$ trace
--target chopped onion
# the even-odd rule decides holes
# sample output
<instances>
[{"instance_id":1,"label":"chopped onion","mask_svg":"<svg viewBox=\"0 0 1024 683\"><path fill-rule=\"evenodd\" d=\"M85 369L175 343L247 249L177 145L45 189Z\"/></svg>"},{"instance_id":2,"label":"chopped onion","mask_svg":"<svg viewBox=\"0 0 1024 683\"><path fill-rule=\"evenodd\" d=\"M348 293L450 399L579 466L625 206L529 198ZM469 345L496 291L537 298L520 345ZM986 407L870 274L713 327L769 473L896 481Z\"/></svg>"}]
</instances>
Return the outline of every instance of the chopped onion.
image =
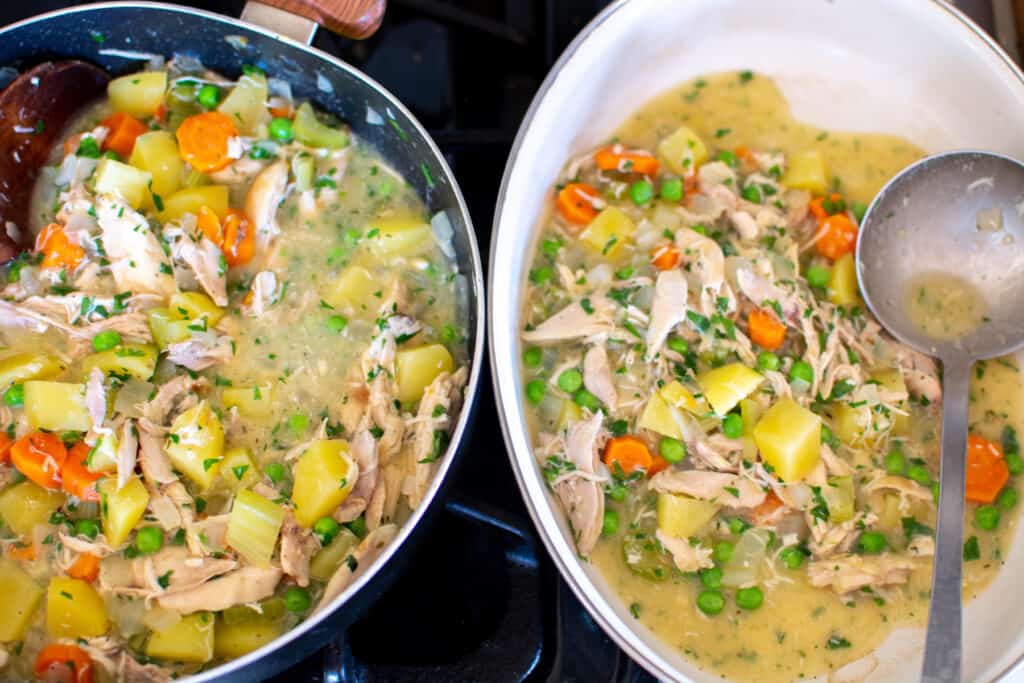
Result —
<instances>
[{"instance_id":1,"label":"chopped onion","mask_svg":"<svg viewBox=\"0 0 1024 683\"><path fill-rule=\"evenodd\" d=\"M439 247L444 254L449 260L454 261L456 256L453 244L454 230L446 211L440 211L431 218L432 230Z\"/></svg>"},{"instance_id":2,"label":"chopped onion","mask_svg":"<svg viewBox=\"0 0 1024 683\"><path fill-rule=\"evenodd\" d=\"M366 123L370 125L384 125L384 118L374 109L369 105L366 106Z\"/></svg>"}]
</instances>

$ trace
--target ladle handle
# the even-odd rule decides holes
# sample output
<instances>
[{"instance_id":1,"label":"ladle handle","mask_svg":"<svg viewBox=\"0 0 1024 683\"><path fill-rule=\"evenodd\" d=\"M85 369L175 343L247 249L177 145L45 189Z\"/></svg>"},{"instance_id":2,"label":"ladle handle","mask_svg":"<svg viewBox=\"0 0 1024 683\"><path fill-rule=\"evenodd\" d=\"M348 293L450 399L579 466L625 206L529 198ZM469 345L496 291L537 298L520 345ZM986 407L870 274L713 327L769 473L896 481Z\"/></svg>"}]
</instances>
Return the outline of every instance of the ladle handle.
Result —
<instances>
[{"instance_id":1,"label":"ladle handle","mask_svg":"<svg viewBox=\"0 0 1024 683\"><path fill-rule=\"evenodd\" d=\"M963 525L965 490L969 378L971 364L965 357L943 361L943 404L939 502L932 587L922 678L925 683L959 683L962 679L962 583Z\"/></svg>"},{"instance_id":2,"label":"ladle handle","mask_svg":"<svg viewBox=\"0 0 1024 683\"><path fill-rule=\"evenodd\" d=\"M386 9L386 0L258 0L262 4L269 5L302 16L315 22L335 33L354 39L365 39L372 35L380 26Z\"/></svg>"}]
</instances>

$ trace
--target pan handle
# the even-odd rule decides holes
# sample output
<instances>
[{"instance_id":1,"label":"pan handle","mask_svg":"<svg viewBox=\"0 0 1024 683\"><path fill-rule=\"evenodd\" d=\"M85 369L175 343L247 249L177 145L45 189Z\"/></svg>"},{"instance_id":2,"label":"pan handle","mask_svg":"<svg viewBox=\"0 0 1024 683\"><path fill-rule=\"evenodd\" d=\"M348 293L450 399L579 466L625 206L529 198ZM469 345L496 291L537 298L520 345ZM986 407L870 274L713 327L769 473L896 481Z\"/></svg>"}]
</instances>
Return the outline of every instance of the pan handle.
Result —
<instances>
[{"instance_id":1,"label":"pan handle","mask_svg":"<svg viewBox=\"0 0 1024 683\"><path fill-rule=\"evenodd\" d=\"M370 37L380 26L385 12L387 0L257 0L259 4L270 6L310 20L335 33L354 39L364 39ZM250 5L257 4L251 1Z\"/></svg>"}]
</instances>

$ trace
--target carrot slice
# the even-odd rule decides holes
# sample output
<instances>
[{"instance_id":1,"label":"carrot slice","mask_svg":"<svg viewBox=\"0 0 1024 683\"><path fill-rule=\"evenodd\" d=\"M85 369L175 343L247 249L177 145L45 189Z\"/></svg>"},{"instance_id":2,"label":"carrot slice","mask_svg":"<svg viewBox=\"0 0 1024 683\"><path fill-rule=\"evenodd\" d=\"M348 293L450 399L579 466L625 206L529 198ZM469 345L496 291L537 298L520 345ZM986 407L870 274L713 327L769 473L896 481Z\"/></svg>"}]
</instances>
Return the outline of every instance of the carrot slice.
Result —
<instances>
[{"instance_id":1,"label":"carrot slice","mask_svg":"<svg viewBox=\"0 0 1024 683\"><path fill-rule=\"evenodd\" d=\"M176 134L182 158L199 171L205 173L220 170L232 162L228 148L230 138L238 136L238 131L230 117L217 111L211 111L191 116L185 119L178 128Z\"/></svg>"},{"instance_id":2,"label":"carrot slice","mask_svg":"<svg viewBox=\"0 0 1024 683\"><path fill-rule=\"evenodd\" d=\"M582 183L569 183L558 193L556 204L562 216L571 224L584 225L588 223L598 215L598 211L594 205L599 198L599 192L590 185Z\"/></svg>"},{"instance_id":3,"label":"carrot slice","mask_svg":"<svg viewBox=\"0 0 1024 683\"><path fill-rule=\"evenodd\" d=\"M197 215L197 224L202 233L219 247L223 246L224 237L219 218L214 211L204 205L199 208Z\"/></svg>"},{"instance_id":4,"label":"carrot slice","mask_svg":"<svg viewBox=\"0 0 1024 683\"><path fill-rule=\"evenodd\" d=\"M600 149L596 152L594 158L598 167L603 170L610 170L625 173L634 173L651 176L655 175L661 165L657 158L648 152L641 150L627 150L621 143Z\"/></svg>"},{"instance_id":5,"label":"carrot slice","mask_svg":"<svg viewBox=\"0 0 1024 683\"><path fill-rule=\"evenodd\" d=\"M70 450L61 470L62 487L64 491L82 500L99 502L100 497L96 489L96 482L102 477L101 473L91 471L86 467L91 448L83 442L78 442Z\"/></svg>"},{"instance_id":6,"label":"carrot slice","mask_svg":"<svg viewBox=\"0 0 1024 683\"><path fill-rule=\"evenodd\" d=\"M122 158L127 160L131 154L137 138L148 131L147 126L137 119L123 112L117 112L103 120L100 124L110 129L101 147L104 151L111 150L117 153Z\"/></svg>"},{"instance_id":7,"label":"carrot slice","mask_svg":"<svg viewBox=\"0 0 1024 683\"><path fill-rule=\"evenodd\" d=\"M671 270L679 265L681 258L681 253L674 245L666 244L653 251L651 261L652 265L659 270Z\"/></svg>"},{"instance_id":8,"label":"carrot slice","mask_svg":"<svg viewBox=\"0 0 1024 683\"><path fill-rule=\"evenodd\" d=\"M758 526L771 521L776 511L784 505L780 498L773 491L769 491L764 501L760 504L751 510L751 517L754 524Z\"/></svg>"},{"instance_id":9,"label":"carrot slice","mask_svg":"<svg viewBox=\"0 0 1024 683\"><path fill-rule=\"evenodd\" d=\"M12 445L10 453L13 464L24 476L43 488L57 489L61 487L61 470L67 457L67 451L63 443L54 435L37 431L24 436Z\"/></svg>"},{"instance_id":10,"label":"carrot slice","mask_svg":"<svg viewBox=\"0 0 1024 683\"><path fill-rule=\"evenodd\" d=\"M153 117L157 122L161 123L165 123L168 111L166 106L162 101L157 107L154 113Z\"/></svg>"},{"instance_id":11,"label":"carrot slice","mask_svg":"<svg viewBox=\"0 0 1024 683\"><path fill-rule=\"evenodd\" d=\"M653 463L653 458L646 444L638 438L630 436L622 436L610 439L605 447L604 458L605 464L614 472L616 463L626 475L640 469L649 471Z\"/></svg>"},{"instance_id":12,"label":"carrot slice","mask_svg":"<svg viewBox=\"0 0 1024 683\"><path fill-rule=\"evenodd\" d=\"M699 194L699 179L695 174L691 174L684 177L684 193L686 198L689 199L694 195Z\"/></svg>"},{"instance_id":13,"label":"carrot slice","mask_svg":"<svg viewBox=\"0 0 1024 683\"><path fill-rule=\"evenodd\" d=\"M51 644L44 647L37 656L33 668L36 677L45 680L66 681L72 683L94 683L93 661L84 650L74 645L64 644Z\"/></svg>"},{"instance_id":14,"label":"carrot slice","mask_svg":"<svg viewBox=\"0 0 1024 683\"><path fill-rule=\"evenodd\" d=\"M811 200L808 205L810 213L818 220L819 224L828 218L832 214L824 207L825 197L818 197ZM834 203L839 201L843 198L837 193L832 193L829 197L829 201Z\"/></svg>"},{"instance_id":15,"label":"carrot slice","mask_svg":"<svg viewBox=\"0 0 1024 683\"><path fill-rule=\"evenodd\" d=\"M32 544L23 546L10 545L6 551L7 556L20 561L27 562L34 560L36 557L35 547Z\"/></svg>"},{"instance_id":16,"label":"carrot slice","mask_svg":"<svg viewBox=\"0 0 1024 683\"><path fill-rule=\"evenodd\" d=\"M769 351L774 351L781 347L785 339L786 331L785 325L778 321L774 314L763 309L756 309L748 315L748 327L751 340L756 344Z\"/></svg>"},{"instance_id":17,"label":"carrot slice","mask_svg":"<svg viewBox=\"0 0 1024 683\"><path fill-rule=\"evenodd\" d=\"M0 463L6 463L10 462L10 451L14 442L5 432L0 432Z\"/></svg>"},{"instance_id":18,"label":"carrot slice","mask_svg":"<svg viewBox=\"0 0 1024 683\"><path fill-rule=\"evenodd\" d=\"M981 503L992 503L1009 479L1010 472L1000 445L976 435L972 435L968 437L965 496L967 501Z\"/></svg>"},{"instance_id":19,"label":"carrot slice","mask_svg":"<svg viewBox=\"0 0 1024 683\"><path fill-rule=\"evenodd\" d=\"M647 468L646 472L648 477L653 477L653 476L669 467L669 462L663 457L659 455L654 455L652 458L652 464Z\"/></svg>"},{"instance_id":20,"label":"carrot slice","mask_svg":"<svg viewBox=\"0 0 1024 683\"><path fill-rule=\"evenodd\" d=\"M248 217L243 211L236 209L228 209L224 222L224 241L221 249L229 266L237 266L246 264L252 259L255 251L255 231Z\"/></svg>"},{"instance_id":21,"label":"carrot slice","mask_svg":"<svg viewBox=\"0 0 1024 683\"><path fill-rule=\"evenodd\" d=\"M823 256L835 260L855 249L858 233L858 229L855 223L845 214L836 214L826 218L819 227L815 244L816 251Z\"/></svg>"},{"instance_id":22,"label":"carrot slice","mask_svg":"<svg viewBox=\"0 0 1024 683\"><path fill-rule=\"evenodd\" d=\"M67 574L72 578L79 579L91 583L98 577L100 561L99 557L90 553L82 553L77 557L75 561L67 570Z\"/></svg>"},{"instance_id":23,"label":"carrot slice","mask_svg":"<svg viewBox=\"0 0 1024 683\"><path fill-rule=\"evenodd\" d=\"M743 162L744 166L748 167L752 167L757 164L752 151L748 148L744 146L738 146L734 151L735 156Z\"/></svg>"},{"instance_id":24,"label":"carrot slice","mask_svg":"<svg viewBox=\"0 0 1024 683\"><path fill-rule=\"evenodd\" d=\"M61 270L59 269L74 270L85 257L85 250L80 246L69 239L62 226L52 223L42 229L37 237L36 244L36 251L42 253L44 256L41 264L43 268Z\"/></svg>"}]
</instances>

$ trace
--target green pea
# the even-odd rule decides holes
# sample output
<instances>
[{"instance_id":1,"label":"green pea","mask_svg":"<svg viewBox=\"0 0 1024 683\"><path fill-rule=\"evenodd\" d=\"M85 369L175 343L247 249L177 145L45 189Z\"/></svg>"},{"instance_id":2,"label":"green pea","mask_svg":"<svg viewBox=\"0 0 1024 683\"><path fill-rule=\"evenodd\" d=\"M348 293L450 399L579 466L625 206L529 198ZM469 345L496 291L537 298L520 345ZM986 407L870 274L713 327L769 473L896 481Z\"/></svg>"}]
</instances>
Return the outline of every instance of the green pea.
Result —
<instances>
[{"instance_id":1,"label":"green pea","mask_svg":"<svg viewBox=\"0 0 1024 683\"><path fill-rule=\"evenodd\" d=\"M586 408L593 411L600 407L600 401L591 393L585 389L581 389L573 395L573 401L582 408Z\"/></svg>"},{"instance_id":2,"label":"green pea","mask_svg":"<svg viewBox=\"0 0 1024 683\"><path fill-rule=\"evenodd\" d=\"M524 350L523 355L523 363L528 367L537 367L541 365L543 358L543 352L541 348L537 347L531 347Z\"/></svg>"},{"instance_id":3,"label":"green pea","mask_svg":"<svg viewBox=\"0 0 1024 683\"><path fill-rule=\"evenodd\" d=\"M859 202L853 202L851 206L851 210L855 217L858 224L862 222L868 208L866 204Z\"/></svg>"},{"instance_id":4,"label":"green pea","mask_svg":"<svg viewBox=\"0 0 1024 683\"><path fill-rule=\"evenodd\" d=\"M210 84L204 84L199 90L197 94L197 100L202 107L207 110L212 110L218 105L221 99L221 94L220 90L216 85Z\"/></svg>"},{"instance_id":5,"label":"green pea","mask_svg":"<svg viewBox=\"0 0 1024 683\"><path fill-rule=\"evenodd\" d=\"M759 608L763 603L764 597L760 588L756 586L742 588L736 591L735 598L737 605L742 608L748 610L753 610Z\"/></svg>"},{"instance_id":6,"label":"green pea","mask_svg":"<svg viewBox=\"0 0 1024 683\"><path fill-rule=\"evenodd\" d=\"M794 363L789 372L789 376L791 380L796 380L803 381L809 384L813 381L814 375L813 369L811 365L805 361L799 360Z\"/></svg>"},{"instance_id":7,"label":"green pea","mask_svg":"<svg viewBox=\"0 0 1024 683\"><path fill-rule=\"evenodd\" d=\"M4 401L8 406L15 407L20 407L24 405L24 388L22 384L13 384L4 392Z\"/></svg>"},{"instance_id":8,"label":"green pea","mask_svg":"<svg viewBox=\"0 0 1024 683\"><path fill-rule=\"evenodd\" d=\"M75 531L76 535L84 536L93 541L98 535L100 531L100 525L96 520L90 519L80 519L75 522Z\"/></svg>"},{"instance_id":9,"label":"green pea","mask_svg":"<svg viewBox=\"0 0 1024 683\"><path fill-rule=\"evenodd\" d=\"M646 204L652 200L654 193L653 187L651 183L645 180L640 180L633 183L630 189L630 194L633 201L638 206Z\"/></svg>"},{"instance_id":10,"label":"green pea","mask_svg":"<svg viewBox=\"0 0 1024 683\"><path fill-rule=\"evenodd\" d=\"M602 527L602 534L606 536L611 536L617 533L619 528L620 522L619 514L614 510L606 509L604 513Z\"/></svg>"},{"instance_id":11,"label":"green pea","mask_svg":"<svg viewBox=\"0 0 1024 683\"><path fill-rule=\"evenodd\" d=\"M724 607L725 603L724 597L720 590L716 589L708 589L701 592L698 596L697 601L697 605L700 611L708 615L716 615L720 613Z\"/></svg>"},{"instance_id":12,"label":"green pea","mask_svg":"<svg viewBox=\"0 0 1024 683\"><path fill-rule=\"evenodd\" d=\"M622 502L626 499L628 492L628 488L621 484L613 484L608 491L608 496L613 500L617 502Z\"/></svg>"},{"instance_id":13,"label":"green pea","mask_svg":"<svg viewBox=\"0 0 1024 683\"><path fill-rule=\"evenodd\" d=\"M742 192L742 195L744 199L752 203L761 204L763 200L763 193L760 187L754 183L745 187Z\"/></svg>"},{"instance_id":14,"label":"green pea","mask_svg":"<svg viewBox=\"0 0 1024 683\"><path fill-rule=\"evenodd\" d=\"M280 142L287 143L291 141L294 137L291 119L280 117L276 117L271 120L268 126L268 132L271 138Z\"/></svg>"},{"instance_id":15,"label":"green pea","mask_svg":"<svg viewBox=\"0 0 1024 683\"><path fill-rule=\"evenodd\" d=\"M567 393L572 394L579 390L583 384L583 377L579 370L572 368L562 372L557 379L557 383L560 389Z\"/></svg>"},{"instance_id":16,"label":"green pea","mask_svg":"<svg viewBox=\"0 0 1024 683\"><path fill-rule=\"evenodd\" d=\"M92 345L95 351L100 352L112 349L121 344L122 339L120 334L114 330L105 330L95 335L92 341Z\"/></svg>"},{"instance_id":17,"label":"green pea","mask_svg":"<svg viewBox=\"0 0 1024 683\"><path fill-rule=\"evenodd\" d=\"M997 528L999 523L1001 514L997 507L990 505L981 505L975 511L974 519L976 526L984 530L991 531Z\"/></svg>"},{"instance_id":18,"label":"green pea","mask_svg":"<svg viewBox=\"0 0 1024 683\"><path fill-rule=\"evenodd\" d=\"M716 159L725 163L731 167L736 167L737 163L737 159L735 154L729 150L721 150L716 154Z\"/></svg>"},{"instance_id":19,"label":"green pea","mask_svg":"<svg viewBox=\"0 0 1024 683\"><path fill-rule=\"evenodd\" d=\"M795 546L790 546L781 551L779 556L784 566L790 569L797 569L803 564L805 557L804 553L800 549Z\"/></svg>"},{"instance_id":20,"label":"green pea","mask_svg":"<svg viewBox=\"0 0 1024 683\"><path fill-rule=\"evenodd\" d=\"M160 528L155 526L147 526L140 529L137 533L134 545L139 554L151 554L160 550L163 545L163 534Z\"/></svg>"},{"instance_id":21,"label":"green pea","mask_svg":"<svg viewBox=\"0 0 1024 683\"><path fill-rule=\"evenodd\" d=\"M101 154L100 147L95 138L91 136L83 136L80 140L76 155L76 156L96 159L100 158Z\"/></svg>"},{"instance_id":22,"label":"green pea","mask_svg":"<svg viewBox=\"0 0 1024 683\"><path fill-rule=\"evenodd\" d=\"M684 188L682 179L678 178L670 178L662 181L660 189L660 195L663 200L671 202L677 202L683 200Z\"/></svg>"},{"instance_id":23,"label":"green pea","mask_svg":"<svg viewBox=\"0 0 1024 683\"><path fill-rule=\"evenodd\" d=\"M309 419L307 415L300 413L296 413L288 417L288 427L293 433L300 434L306 431L309 425Z\"/></svg>"},{"instance_id":24,"label":"green pea","mask_svg":"<svg viewBox=\"0 0 1024 683\"><path fill-rule=\"evenodd\" d=\"M896 450L888 452L884 460L884 465L886 470L889 474L902 475L906 469L906 459L902 453Z\"/></svg>"},{"instance_id":25,"label":"green pea","mask_svg":"<svg viewBox=\"0 0 1024 683\"><path fill-rule=\"evenodd\" d=\"M339 523L330 517L322 517L316 521L313 527L313 531L320 539L321 545L327 545L336 535L340 529Z\"/></svg>"},{"instance_id":26,"label":"green pea","mask_svg":"<svg viewBox=\"0 0 1024 683\"><path fill-rule=\"evenodd\" d=\"M808 269L806 276L807 281L810 286L823 289L827 287L831 276L831 269L821 266L813 266Z\"/></svg>"},{"instance_id":27,"label":"green pea","mask_svg":"<svg viewBox=\"0 0 1024 683\"><path fill-rule=\"evenodd\" d=\"M298 586L292 586L283 593L283 601L287 610L294 613L305 613L309 608L311 604L311 600L308 591Z\"/></svg>"},{"instance_id":28,"label":"green pea","mask_svg":"<svg viewBox=\"0 0 1024 683\"><path fill-rule=\"evenodd\" d=\"M732 559L735 549L734 545L730 542L726 541L721 541L714 545L713 556L716 561L721 564L727 563Z\"/></svg>"},{"instance_id":29,"label":"green pea","mask_svg":"<svg viewBox=\"0 0 1024 683\"><path fill-rule=\"evenodd\" d=\"M699 571L699 577L702 583L706 588L713 589L720 588L722 584L722 570L718 567L710 567Z\"/></svg>"},{"instance_id":30,"label":"green pea","mask_svg":"<svg viewBox=\"0 0 1024 683\"><path fill-rule=\"evenodd\" d=\"M553 270L549 267L543 266L536 269L530 270L529 277L532 283L537 285L541 285L548 281L553 276Z\"/></svg>"},{"instance_id":31,"label":"green pea","mask_svg":"<svg viewBox=\"0 0 1024 683\"><path fill-rule=\"evenodd\" d=\"M910 479L924 486L930 486L932 482L930 473L925 465L918 463L914 463L909 466L906 471L906 476Z\"/></svg>"},{"instance_id":32,"label":"green pea","mask_svg":"<svg viewBox=\"0 0 1024 683\"><path fill-rule=\"evenodd\" d=\"M864 531L857 540L856 547L858 552L866 554L876 554L880 553L886 549L888 544L886 538L882 533L874 531Z\"/></svg>"},{"instance_id":33,"label":"green pea","mask_svg":"<svg viewBox=\"0 0 1024 683\"><path fill-rule=\"evenodd\" d=\"M1005 459L1009 470L1012 475L1018 475L1024 472L1024 461L1018 453L1014 452L1010 452L1005 455Z\"/></svg>"},{"instance_id":34,"label":"green pea","mask_svg":"<svg viewBox=\"0 0 1024 683\"><path fill-rule=\"evenodd\" d=\"M777 371L781 365L781 361L777 355L770 351L763 351L758 354L757 362L760 369L764 371Z\"/></svg>"},{"instance_id":35,"label":"green pea","mask_svg":"<svg viewBox=\"0 0 1024 683\"><path fill-rule=\"evenodd\" d=\"M734 412L726 415L723 421L722 426L723 433L728 437L733 439L737 439L741 437L743 433L743 422L741 416Z\"/></svg>"},{"instance_id":36,"label":"green pea","mask_svg":"<svg viewBox=\"0 0 1024 683\"><path fill-rule=\"evenodd\" d=\"M349 530L359 538L364 538L366 535L368 530L364 516L360 516L346 525Z\"/></svg>"},{"instance_id":37,"label":"green pea","mask_svg":"<svg viewBox=\"0 0 1024 683\"><path fill-rule=\"evenodd\" d=\"M281 481L285 476L286 470L283 464L275 462L271 462L264 466L263 470L267 477L275 484Z\"/></svg>"},{"instance_id":38,"label":"green pea","mask_svg":"<svg viewBox=\"0 0 1024 683\"><path fill-rule=\"evenodd\" d=\"M546 385L543 379L534 379L526 384L526 396L528 401L535 405L541 404L546 394Z\"/></svg>"},{"instance_id":39,"label":"green pea","mask_svg":"<svg viewBox=\"0 0 1024 683\"><path fill-rule=\"evenodd\" d=\"M688 353L689 349L689 343L684 339L677 337L670 337L667 342L667 347L671 350L682 355Z\"/></svg>"},{"instance_id":40,"label":"green pea","mask_svg":"<svg viewBox=\"0 0 1024 683\"><path fill-rule=\"evenodd\" d=\"M738 535L750 527L750 524L740 517L734 517L729 519L728 526L730 533Z\"/></svg>"},{"instance_id":41,"label":"green pea","mask_svg":"<svg viewBox=\"0 0 1024 683\"><path fill-rule=\"evenodd\" d=\"M687 450L685 444L680 440L670 437L662 437L659 444L659 450L662 457L669 463L677 463L682 461L687 455Z\"/></svg>"},{"instance_id":42,"label":"green pea","mask_svg":"<svg viewBox=\"0 0 1024 683\"><path fill-rule=\"evenodd\" d=\"M326 321L326 325L329 330L336 333L342 332L348 326L348 319L341 315L330 315Z\"/></svg>"},{"instance_id":43,"label":"green pea","mask_svg":"<svg viewBox=\"0 0 1024 683\"><path fill-rule=\"evenodd\" d=\"M1019 496L1017 490L1010 488L1004 488L998 496L996 502L999 507L1005 510L1010 510L1017 504Z\"/></svg>"}]
</instances>

